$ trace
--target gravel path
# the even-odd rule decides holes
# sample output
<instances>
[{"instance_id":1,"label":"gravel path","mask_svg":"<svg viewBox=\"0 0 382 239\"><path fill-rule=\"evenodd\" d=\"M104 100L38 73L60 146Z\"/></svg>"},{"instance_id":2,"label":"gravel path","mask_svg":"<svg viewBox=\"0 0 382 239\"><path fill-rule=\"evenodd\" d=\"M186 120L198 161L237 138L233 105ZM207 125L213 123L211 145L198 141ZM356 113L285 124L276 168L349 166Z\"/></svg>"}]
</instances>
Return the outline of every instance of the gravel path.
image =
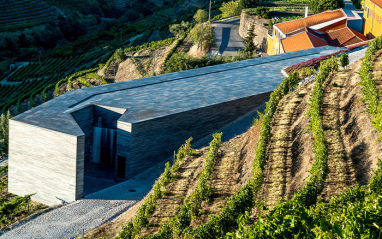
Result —
<instances>
[{"instance_id":1,"label":"gravel path","mask_svg":"<svg viewBox=\"0 0 382 239\"><path fill-rule=\"evenodd\" d=\"M137 202L138 201L118 200L80 200L50 211L41 215L35 217L34 220L16 225L14 229L3 234L0 238L10 238L14 239L23 238L72 238L77 237L78 233L82 234L82 229L84 229L85 234L92 229L101 225L119 215Z\"/></svg>"}]
</instances>

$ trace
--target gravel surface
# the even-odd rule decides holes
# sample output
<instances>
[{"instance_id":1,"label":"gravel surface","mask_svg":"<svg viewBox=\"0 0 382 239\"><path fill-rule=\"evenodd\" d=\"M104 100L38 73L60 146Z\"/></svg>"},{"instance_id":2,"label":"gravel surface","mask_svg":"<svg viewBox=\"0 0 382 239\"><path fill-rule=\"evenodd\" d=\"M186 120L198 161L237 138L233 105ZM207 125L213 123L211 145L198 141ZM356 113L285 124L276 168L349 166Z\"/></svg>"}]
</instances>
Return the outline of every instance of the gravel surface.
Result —
<instances>
[{"instance_id":1,"label":"gravel surface","mask_svg":"<svg viewBox=\"0 0 382 239\"><path fill-rule=\"evenodd\" d=\"M53 210L38 216L32 220L15 226L15 228L1 235L0 238L10 238L14 239L19 238L73 238L75 237L84 230L85 234L92 229L101 225L119 215L137 202L138 201L118 200L80 200Z\"/></svg>"}]
</instances>

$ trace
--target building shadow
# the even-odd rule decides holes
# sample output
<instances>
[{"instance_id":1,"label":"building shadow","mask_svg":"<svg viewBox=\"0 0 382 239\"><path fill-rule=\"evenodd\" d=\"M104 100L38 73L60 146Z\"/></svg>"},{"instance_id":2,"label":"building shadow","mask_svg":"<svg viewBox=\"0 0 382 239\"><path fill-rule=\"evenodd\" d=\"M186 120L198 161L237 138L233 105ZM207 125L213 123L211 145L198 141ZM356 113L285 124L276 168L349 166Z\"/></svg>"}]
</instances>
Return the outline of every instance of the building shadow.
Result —
<instances>
[{"instance_id":1,"label":"building shadow","mask_svg":"<svg viewBox=\"0 0 382 239\"><path fill-rule=\"evenodd\" d=\"M227 28L225 26L222 30L222 42L219 48L219 51L221 55L226 49L227 49L230 38L231 28Z\"/></svg>"}]
</instances>

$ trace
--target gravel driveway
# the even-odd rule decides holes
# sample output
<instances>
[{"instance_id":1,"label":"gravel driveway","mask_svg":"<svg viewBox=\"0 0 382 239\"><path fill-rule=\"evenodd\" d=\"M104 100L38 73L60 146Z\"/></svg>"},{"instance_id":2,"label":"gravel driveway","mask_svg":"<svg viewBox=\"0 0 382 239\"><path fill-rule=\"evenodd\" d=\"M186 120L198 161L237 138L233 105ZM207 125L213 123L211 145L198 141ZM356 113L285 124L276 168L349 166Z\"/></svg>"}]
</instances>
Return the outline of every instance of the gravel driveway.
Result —
<instances>
[{"instance_id":1,"label":"gravel driveway","mask_svg":"<svg viewBox=\"0 0 382 239\"><path fill-rule=\"evenodd\" d=\"M104 200L84 199L69 204L35 217L34 219L27 222L16 225L14 229L7 232L0 236L0 238L10 238L14 239L23 238L73 238L82 233L82 229L84 230L85 234L91 230L116 217L125 211L138 201L120 200Z\"/></svg>"}]
</instances>

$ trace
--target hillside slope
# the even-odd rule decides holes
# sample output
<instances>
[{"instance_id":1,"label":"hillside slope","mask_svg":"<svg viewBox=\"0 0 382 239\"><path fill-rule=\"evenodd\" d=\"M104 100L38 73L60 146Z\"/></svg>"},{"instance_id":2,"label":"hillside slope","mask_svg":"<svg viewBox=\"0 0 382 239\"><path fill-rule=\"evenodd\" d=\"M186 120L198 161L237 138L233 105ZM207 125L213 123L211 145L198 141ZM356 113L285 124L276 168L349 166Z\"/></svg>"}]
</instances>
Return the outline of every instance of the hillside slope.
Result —
<instances>
[{"instance_id":1,"label":"hillside slope","mask_svg":"<svg viewBox=\"0 0 382 239\"><path fill-rule=\"evenodd\" d=\"M382 150L378 138L378 134L371 122L371 117L367 112L367 105L362 100L362 89L360 76L356 72L360 72L361 62L357 61L347 69L332 73L326 78L323 88L321 115L323 128L328 151L327 160L328 172L322 192L318 195L318 199L327 203L333 196L346 192L353 184L365 185L369 183L371 175L373 169L377 168L377 160L382 157ZM256 198L258 202L263 201L265 206L272 210L281 198L292 199L296 192L302 189L311 175L310 171L315 159L313 147L315 143L310 125L311 118L308 114L314 81L299 85L296 90L285 95L277 106L271 125L270 137L266 151L267 162L264 168L262 185ZM261 120L247 132L227 142L222 144L214 161L213 171L207 183L212 189L212 194L206 201L202 201L199 215L183 218L192 229L182 229L184 234L196 236L195 231L199 233L205 223L210 221L209 217L218 215L227 204L226 199L236 195L250 179L252 174L252 167L261 130L260 126ZM147 215L147 224L140 229L139 238L162 238L172 228L170 233L180 233L173 230L177 227L176 221L183 215L185 205L190 201L189 196L196 192L195 188L204 166L207 155L207 149L203 148L196 155L188 157L182 164L180 172L165 189L166 195L156 202L154 210ZM120 223L125 224L134 217L142 203L132 208L118 220L109 223L91 232L87 238L97 238L101 236L111 237L116 235L121 228ZM382 56L378 55L374 63L376 78L381 74ZM256 209L252 210L252 221L257 219L261 210ZM382 83L377 86L382 88Z\"/></svg>"},{"instance_id":2,"label":"hillside slope","mask_svg":"<svg viewBox=\"0 0 382 239\"><path fill-rule=\"evenodd\" d=\"M12 31L14 30L26 28L43 24L50 21L54 19L58 13L56 9L50 5L41 0L9 0L0 2L0 8L2 13L0 17L0 32Z\"/></svg>"}]
</instances>

